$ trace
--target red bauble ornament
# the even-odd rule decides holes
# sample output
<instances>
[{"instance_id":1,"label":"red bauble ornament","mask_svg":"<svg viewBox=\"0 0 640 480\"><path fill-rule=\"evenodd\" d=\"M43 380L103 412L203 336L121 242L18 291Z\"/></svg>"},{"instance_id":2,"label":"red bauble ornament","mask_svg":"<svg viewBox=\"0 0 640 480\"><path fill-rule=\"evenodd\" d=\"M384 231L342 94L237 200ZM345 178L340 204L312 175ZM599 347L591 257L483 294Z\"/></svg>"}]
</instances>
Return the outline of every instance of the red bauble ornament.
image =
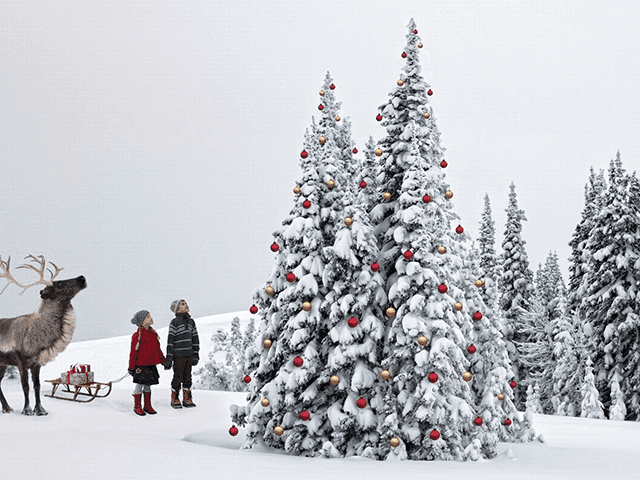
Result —
<instances>
[{"instance_id":1,"label":"red bauble ornament","mask_svg":"<svg viewBox=\"0 0 640 480\"><path fill-rule=\"evenodd\" d=\"M517 385L516 381L511 381L509 384L511 388L515 388Z\"/></svg>"},{"instance_id":2,"label":"red bauble ornament","mask_svg":"<svg viewBox=\"0 0 640 480\"><path fill-rule=\"evenodd\" d=\"M355 317L350 317L348 321L348 325L353 328L355 328L358 324L358 319Z\"/></svg>"},{"instance_id":3,"label":"red bauble ornament","mask_svg":"<svg viewBox=\"0 0 640 480\"><path fill-rule=\"evenodd\" d=\"M301 367L303 364L303 359L299 356L298 356L294 358L293 361L294 366L299 367Z\"/></svg>"},{"instance_id":4,"label":"red bauble ornament","mask_svg":"<svg viewBox=\"0 0 640 480\"><path fill-rule=\"evenodd\" d=\"M411 250L406 250L403 255L405 259L410 260L413 258L413 252L409 251Z\"/></svg>"},{"instance_id":5,"label":"red bauble ornament","mask_svg":"<svg viewBox=\"0 0 640 480\"><path fill-rule=\"evenodd\" d=\"M417 34L418 32L417 28L416 30L415 28L413 31L414 34Z\"/></svg>"},{"instance_id":6,"label":"red bauble ornament","mask_svg":"<svg viewBox=\"0 0 640 480\"><path fill-rule=\"evenodd\" d=\"M509 426L511 425L512 421L508 418L506 418L504 422L504 425Z\"/></svg>"},{"instance_id":7,"label":"red bauble ornament","mask_svg":"<svg viewBox=\"0 0 640 480\"><path fill-rule=\"evenodd\" d=\"M406 52L403 52L401 56L403 57L401 58L406 58L407 56Z\"/></svg>"},{"instance_id":8,"label":"red bauble ornament","mask_svg":"<svg viewBox=\"0 0 640 480\"><path fill-rule=\"evenodd\" d=\"M381 114L379 114L376 116L376 120L378 121L381 121L383 118Z\"/></svg>"},{"instance_id":9,"label":"red bauble ornament","mask_svg":"<svg viewBox=\"0 0 640 480\"><path fill-rule=\"evenodd\" d=\"M457 232L455 233L462 234L464 232L464 228L460 225L458 225L455 230Z\"/></svg>"},{"instance_id":10,"label":"red bauble ornament","mask_svg":"<svg viewBox=\"0 0 640 480\"><path fill-rule=\"evenodd\" d=\"M433 92L430 88L427 93L429 96L433 95Z\"/></svg>"},{"instance_id":11,"label":"red bauble ornament","mask_svg":"<svg viewBox=\"0 0 640 480\"><path fill-rule=\"evenodd\" d=\"M437 382L438 378L438 377L437 373L433 372L429 374L428 377L429 382L433 383Z\"/></svg>"},{"instance_id":12,"label":"red bauble ornament","mask_svg":"<svg viewBox=\"0 0 640 480\"><path fill-rule=\"evenodd\" d=\"M474 354L476 351L477 350L475 346L474 345L470 345L467 347L467 351L471 354Z\"/></svg>"},{"instance_id":13,"label":"red bauble ornament","mask_svg":"<svg viewBox=\"0 0 640 480\"><path fill-rule=\"evenodd\" d=\"M309 420L310 416L310 413L306 410L304 410L300 412L299 417L301 420L305 421Z\"/></svg>"},{"instance_id":14,"label":"red bauble ornament","mask_svg":"<svg viewBox=\"0 0 640 480\"><path fill-rule=\"evenodd\" d=\"M357 148L353 148L353 154L357 154L358 152Z\"/></svg>"},{"instance_id":15,"label":"red bauble ornament","mask_svg":"<svg viewBox=\"0 0 640 480\"><path fill-rule=\"evenodd\" d=\"M291 272L286 275L286 280L290 282L294 282L296 279L296 275L292 272Z\"/></svg>"},{"instance_id":16,"label":"red bauble ornament","mask_svg":"<svg viewBox=\"0 0 640 480\"><path fill-rule=\"evenodd\" d=\"M362 187L363 189L366 188L367 184L366 181L361 181L359 185L361 189Z\"/></svg>"},{"instance_id":17,"label":"red bauble ornament","mask_svg":"<svg viewBox=\"0 0 640 480\"><path fill-rule=\"evenodd\" d=\"M258 311L258 307L256 305L252 305L250 308L250 313L252 314L256 314Z\"/></svg>"},{"instance_id":18,"label":"red bauble ornament","mask_svg":"<svg viewBox=\"0 0 640 480\"><path fill-rule=\"evenodd\" d=\"M279 250L279 246L278 244L274 242L270 247L270 248L273 252L277 252Z\"/></svg>"},{"instance_id":19,"label":"red bauble ornament","mask_svg":"<svg viewBox=\"0 0 640 480\"><path fill-rule=\"evenodd\" d=\"M367 400L362 397L360 397L357 401L356 403L358 407L362 409L366 407L367 405Z\"/></svg>"},{"instance_id":20,"label":"red bauble ornament","mask_svg":"<svg viewBox=\"0 0 640 480\"><path fill-rule=\"evenodd\" d=\"M440 162L440 166L443 168L446 168L448 165L448 163L444 160Z\"/></svg>"},{"instance_id":21,"label":"red bauble ornament","mask_svg":"<svg viewBox=\"0 0 640 480\"><path fill-rule=\"evenodd\" d=\"M306 159L308 156L308 152L305 150L303 150L300 155L302 157L300 158Z\"/></svg>"},{"instance_id":22,"label":"red bauble ornament","mask_svg":"<svg viewBox=\"0 0 640 480\"><path fill-rule=\"evenodd\" d=\"M374 272L378 272L380 267L379 263L375 262L371 264L371 268Z\"/></svg>"},{"instance_id":23,"label":"red bauble ornament","mask_svg":"<svg viewBox=\"0 0 640 480\"><path fill-rule=\"evenodd\" d=\"M329 88L332 90L334 90L336 88L334 84L331 84Z\"/></svg>"},{"instance_id":24,"label":"red bauble ornament","mask_svg":"<svg viewBox=\"0 0 640 480\"><path fill-rule=\"evenodd\" d=\"M483 421L481 417L476 417L473 423L477 426L481 426L483 423Z\"/></svg>"},{"instance_id":25,"label":"red bauble ornament","mask_svg":"<svg viewBox=\"0 0 640 480\"><path fill-rule=\"evenodd\" d=\"M243 381L248 384L249 382L250 384L251 379L252 378L248 375L243 378Z\"/></svg>"},{"instance_id":26,"label":"red bauble ornament","mask_svg":"<svg viewBox=\"0 0 640 480\"><path fill-rule=\"evenodd\" d=\"M473 320L477 321L481 320L483 316L481 312L477 311L472 315Z\"/></svg>"},{"instance_id":27,"label":"red bauble ornament","mask_svg":"<svg viewBox=\"0 0 640 480\"><path fill-rule=\"evenodd\" d=\"M233 426L229 429L229 433L231 436L235 436L237 435L239 431L237 427Z\"/></svg>"},{"instance_id":28,"label":"red bauble ornament","mask_svg":"<svg viewBox=\"0 0 640 480\"><path fill-rule=\"evenodd\" d=\"M318 109L322 111L324 108L324 107L321 103L318 107Z\"/></svg>"},{"instance_id":29,"label":"red bauble ornament","mask_svg":"<svg viewBox=\"0 0 640 480\"><path fill-rule=\"evenodd\" d=\"M443 294L447 292L448 290L448 289L447 285L443 283L438 286L438 291Z\"/></svg>"},{"instance_id":30,"label":"red bauble ornament","mask_svg":"<svg viewBox=\"0 0 640 480\"><path fill-rule=\"evenodd\" d=\"M431 199L430 195L427 194L423 196L422 199L424 203L428 203L432 200Z\"/></svg>"},{"instance_id":31,"label":"red bauble ornament","mask_svg":"<svg viewBox=\"0 0 640 480\"><path fill-rule=\"evenodd\" d=\"M440 434L438 430L435 429L430 432L430 438L435 441L436 439L437 441L440 437Z\"/></svg>"},{"instance_id":32,"label":"red bauble ornament","mask_svg":"<svg viewBox=\"0 0 640 480\"><path fill-rule=\"evenodd\" d=\"M307 209L310 208L311 204L312 203L308 200L305 200L302 205L303 205L303 207Z\"/></svg>"}]
</instances>

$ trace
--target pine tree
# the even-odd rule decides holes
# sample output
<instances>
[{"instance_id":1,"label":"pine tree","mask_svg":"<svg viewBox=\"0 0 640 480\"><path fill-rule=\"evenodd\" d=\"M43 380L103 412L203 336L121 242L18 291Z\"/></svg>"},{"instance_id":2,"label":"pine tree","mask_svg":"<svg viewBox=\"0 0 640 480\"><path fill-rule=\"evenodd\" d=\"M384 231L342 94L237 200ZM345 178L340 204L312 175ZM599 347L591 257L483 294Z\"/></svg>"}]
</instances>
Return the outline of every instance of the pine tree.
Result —
<instances>
[{"instance_id":1,"label":"pine tree","mask_svg":"<svg viewBox=\"0 0 640 480\"><path fill-rule=\"evenodd\" d=\"M495 223L492 218L492 215L489 196L485 193L484 202L484 208L481 220L479 235L478 239L480 260L480 274L484 283L484 287L481 292L486 308L489 309L499 318L500 314L499 305L499 294L498 285L500 277L500 259L495 250Z\"/></svg>"},{"instance_id":2,"label":"pine tree","mask_svg":"<svg viewBox=\"0 0 640 480\"><path fill-rule=\"evenodd\" d=\"M597 176L592 166L589 178L584 190L584 207L581 215L581 219L576 228L569 244L571 248L571 252L569 268L568 299L568 308L571 313L576 312L581 300L578 294L578 290L583 280L586 270L586 259L584 255L585 248L593 227L593 222L596 215L602 207L602 203L603 193L607 187L605 178L602 169Z\"/></svg>"},{"instance_id":3,"label":"pine tree","mask_svg":"<svg viewBox=\"0 0 640 480\"><path fill-rule=\"evenodd\" d=\"M640 263L640 212L637 200L637 180L625 174L619 152L617 158L610 163L608 188L604 194L602 207L593 220L593 227L585 248L586 272L578 292L582 299L579 309L580 316L586 320L591 331L590 345L597 388L601 395L606 414L611 406L612 371L619 366L622 377L620 385L624 398L631 402L627 407L627 413L630 419L639 419L640 405L633 402L640 392L640 387L633 377L637 375L638 335L640 305L636 300L638 267Z\"/></svg>"},{"instance_id":4,"label":"pine tree","mask_svg":"<svg viewBox=\"0 0 640 480\"><path fill-rule=\"evenodd\" d=\"M526 406L526 411L533 414L540 413L544 413L540 398L539 384L535 380L533 383L528 385L526 393L527 393Z\"/></svg>"},{"instance_id":5,"label":"pine tree","mask_svg":"<svg viewBox=\"0 0 640 480\"><path fill-rule=\"evenodd\" d=\"M558 359L555 353L555 338L559 331L559 322L564 313L562 309L565 304L565 288L558 262L557 254L550 252L544 267L540 266L536 276L535 293L531 300L530 310L523 315L522 333L526 341L519 345L520 358L528 373L528 378L522 380L525 385L537 385L538 391L538 397L541 407L540 413L551 414L555 413L556 407L553 402L554 392L553 376Z\"/></svg>"},{"instance_id":6,"label":"pine tree","mask_svg":"<svg viewBox=\"0 0 640 480\"><path fill-rule=\"evenodd\" d=\"M623 394L621 390L619 382L621 378L620 374L617 372L613 373L611 385L611 400L612 398L611 406L609 410L609 420L625 420L627 412Z\"/></svg>"},{"instance_id":7,"label":"pine tree","mask_svg":"<svg viewBox=\"0 0 640 480\"><path fill-rule=\"evenodd\" d=\"M599 393L596 387L593 371L592 362L588 357L586 365L586 373L583 384L581 388L582 399L581 406L581 417L587 418L605 419L602 402L599 399Z\"/></svg>"},{"instance_id":8,"label":"pine tree","mask_svg":"<svg viewBox=\"0 0 640 480\"><path fill-rule=\"evenodd\" d=\"M526 343L530 340L522 334L525 313L530 310L533 287L533 275L530 269L527 255L524 247L525 242L522 238L522 222L526 220L524 211L518 208L517 197L514 184L510 184L509 204L506 210L507 218L502 246L503 247L500 307L504 315L503 333L510 357L515 377L519 384L528 379L528 372L520 357L517 345ZM525 398L522 387L516 390L515 403L519 410L524 407Z\"/></svg>"}]
</instances>

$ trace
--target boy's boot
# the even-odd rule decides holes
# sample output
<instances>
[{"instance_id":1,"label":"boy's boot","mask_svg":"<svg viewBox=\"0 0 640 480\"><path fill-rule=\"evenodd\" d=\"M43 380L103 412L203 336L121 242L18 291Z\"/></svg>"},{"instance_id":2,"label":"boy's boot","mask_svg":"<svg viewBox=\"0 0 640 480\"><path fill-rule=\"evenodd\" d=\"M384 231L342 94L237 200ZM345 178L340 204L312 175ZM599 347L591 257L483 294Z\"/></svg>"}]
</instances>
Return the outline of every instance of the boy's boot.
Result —
<instances>
[{"instance_id":1,"label":"boy's boot","mask_svg":"<svg viewBox=\"0 0 640 480\"><path fill-rule=\"evenodd\" d=\"M172 388L171 391L171 407L175 408L176 409L182 408L182 405L179 399L179 392L176 390Z\"/></svg>"},{"instance_id":2,"label":"boy's boot","mask_svg":"<svg viewBox=\"0 0 640 480\"><path fill-rule=\"evenodd\" d=\"M183 389L183 406L187 408L196 407L196 404L194 403L192 398L190 389Z\"/></svg>"},{"instance_id":3,"label":"boy's boot","mask_svg":"<svg viewBox=\"0 0 640 480\"><path fill-rule=\"evenodd\" d=\"M142 393L137 393L139 394L133 394L134 400L134 409L133 409L136 414L142 416L146 415L142 408L141 402L142 398Z\"/></svg>"},{"instance_id":4,"label":"boy's boot","mask_svg":"<svg viewBox=\"0 0 640 480\"><path fill-rule=\"evenodd\" d=\"M158 413L153 408L151 404L151 392L149 391L145 391L144 394L144 406L143 410L147 413L152 415Z\"/></svg>"}]
</instances>

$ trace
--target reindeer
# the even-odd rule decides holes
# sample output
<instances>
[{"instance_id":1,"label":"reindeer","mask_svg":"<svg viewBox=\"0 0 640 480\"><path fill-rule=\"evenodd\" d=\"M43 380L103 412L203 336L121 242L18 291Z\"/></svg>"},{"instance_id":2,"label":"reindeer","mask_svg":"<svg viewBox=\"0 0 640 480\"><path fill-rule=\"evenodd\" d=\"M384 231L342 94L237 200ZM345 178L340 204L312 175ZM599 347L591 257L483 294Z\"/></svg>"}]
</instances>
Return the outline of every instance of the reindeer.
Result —
<instances>
[{"instance_id":1,"label":"reindeer","mask_svg":"<svg viewBox=\"0 0 640 480\"><path fill-rule=\"evenodd\" d=\"M48 268L44 257L30 255L24 258L38 265L25 264L17 267L34 270L40 275L40 279L28 285L24 285L14 279L10 272L10 256L6 262L0 258L0 278L5 278L8 282L0 292L1 295L11 283L24 290L39 284L47 285L40 291L41 303L37 312L7 319L0 318L0 383L8 365L18 366L25 400L22 415L46 415L47 411L42 406L40 400L40 368L49 362L65 349L71 340L75 326L75 320L71 299L87 286L85 276L80 276L74 279L54 281L62 269L50 262L55 271ZM31 370L35 401L34 411L30 408L28 373ZM0 388L0 401L3 413L12 412ZM50 278L45 280L46 269L50 274Z\"/></svg>"}]
</instances>

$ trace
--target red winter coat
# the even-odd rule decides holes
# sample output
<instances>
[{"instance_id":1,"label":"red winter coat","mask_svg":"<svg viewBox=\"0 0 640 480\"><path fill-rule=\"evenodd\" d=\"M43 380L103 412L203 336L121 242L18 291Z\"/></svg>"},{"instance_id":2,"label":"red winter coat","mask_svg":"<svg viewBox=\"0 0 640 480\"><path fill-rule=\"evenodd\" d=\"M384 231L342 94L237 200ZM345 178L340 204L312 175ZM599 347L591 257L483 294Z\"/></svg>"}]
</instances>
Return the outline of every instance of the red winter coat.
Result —
<instances>
[{"instance_id":1,"label":"red winter coat","mask_svg":"<svg viewBox=\"0 0 640 480\"><path fill-rule=\"evenodd\" d=\"M165 357L160 347L159 336L156 331L151 328L147 329L141 327L133 334L132 338L129 363L129 369L133 369L137 366L151 366L165 363Z\"/></svg>"}]
</instances>

